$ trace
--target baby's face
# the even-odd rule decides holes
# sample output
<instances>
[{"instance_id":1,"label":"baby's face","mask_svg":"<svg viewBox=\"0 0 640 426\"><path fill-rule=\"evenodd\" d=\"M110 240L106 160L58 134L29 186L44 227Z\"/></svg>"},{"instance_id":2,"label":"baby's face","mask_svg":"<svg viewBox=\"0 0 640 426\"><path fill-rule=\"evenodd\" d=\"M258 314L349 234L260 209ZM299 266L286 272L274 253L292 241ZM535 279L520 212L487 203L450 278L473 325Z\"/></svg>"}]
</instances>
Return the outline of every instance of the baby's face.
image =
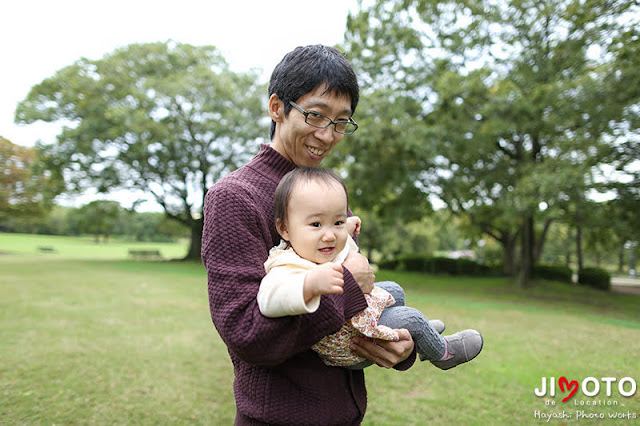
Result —
<instances>
[{"instance_id":1,"label":"baby's face","mask_svg":"<svg viewBox=\"0 0 640 426\"><path fill-rule=\"evenodd\" d=\"M298 182L293 189L289 202L287 217L285 221L285 228L281 234L284 239L288 241L299 256L307 260L320 264L333 261L345 246L347 239L347 197L341 185L336 182L327 183L326 182Z\"/></svg>"}]
</instances>

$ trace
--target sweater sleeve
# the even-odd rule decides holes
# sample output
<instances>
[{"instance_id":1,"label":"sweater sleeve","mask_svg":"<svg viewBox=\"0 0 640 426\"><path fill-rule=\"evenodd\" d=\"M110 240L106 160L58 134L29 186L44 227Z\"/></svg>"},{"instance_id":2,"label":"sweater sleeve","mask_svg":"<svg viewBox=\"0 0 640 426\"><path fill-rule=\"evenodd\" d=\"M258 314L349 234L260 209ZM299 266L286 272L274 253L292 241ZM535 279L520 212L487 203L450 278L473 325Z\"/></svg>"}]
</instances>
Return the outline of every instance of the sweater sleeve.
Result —
<instances>
[{"instance_id":1,"label":"sweater sleeve","mask_svg":"<svg viewBox=\"0 0 640 426\"><path fill-rule=\"evenodd\" d=\"M239 185L217 185L208 191L205 202L202 258L207 270L209 301L212 320L224 342L240 359L252 364L268 366L278 365L296 354L308 349L324 337L339 330L345 321L367 306L366 301L357 283L349 273L345 272L344 294L323 297L317 310L311 314L268 319L260 313L257 301L257 295L261 281L265 273L263 265L273 242L271 234L271 224L261 212L259 203Z\"/></svg>"}]
</instances>

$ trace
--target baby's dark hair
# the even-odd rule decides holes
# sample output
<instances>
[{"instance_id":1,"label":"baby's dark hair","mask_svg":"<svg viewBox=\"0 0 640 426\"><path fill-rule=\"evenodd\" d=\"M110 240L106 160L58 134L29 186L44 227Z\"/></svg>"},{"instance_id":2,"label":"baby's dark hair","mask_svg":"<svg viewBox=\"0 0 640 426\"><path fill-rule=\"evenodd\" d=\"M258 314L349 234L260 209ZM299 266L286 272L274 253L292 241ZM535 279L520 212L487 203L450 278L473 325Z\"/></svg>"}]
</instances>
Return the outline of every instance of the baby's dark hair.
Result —
<instances>
[{"instance_id":1,"label":"baby's dark hair","mask_svg":"<svg viewBox=\"0 0 640 426\"><path fill-rule=\"evenodd\" d=\"M325 169L309 167L301 167L295 169L284 176L277 187L274 196L274 215L275 223L284 223L288 213L288 207L293 189L297 183L302 181L307 182L311 181L322 182L329 184L333 182L339 183L344 190L347 197L347 206L348 204L348 195L346 187L342 179L329 169Z\"/></svg>"}]
</instances>

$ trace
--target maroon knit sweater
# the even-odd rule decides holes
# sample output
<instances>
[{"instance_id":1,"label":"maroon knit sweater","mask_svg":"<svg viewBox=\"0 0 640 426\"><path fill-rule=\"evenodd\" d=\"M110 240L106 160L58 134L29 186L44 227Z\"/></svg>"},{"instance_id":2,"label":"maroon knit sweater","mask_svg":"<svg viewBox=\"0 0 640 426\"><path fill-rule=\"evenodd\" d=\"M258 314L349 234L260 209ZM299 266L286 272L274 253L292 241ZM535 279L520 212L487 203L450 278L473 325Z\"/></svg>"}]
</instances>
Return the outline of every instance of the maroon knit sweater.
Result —
<instances>
[{"instance_id":1,"label":"maroon knit sweater","mask_svg":"<svg viewBox=\"0 0 640 426\"><path fill-rule=\"evenodd\" d=\"M202 256L208 275L208 290L211 316L217 330L228 348L235 372L234 390L237 408L236 424L272 424L311 425L358 424L362 421L366 407L366 391L363 372L326 366L310 347L327 335L337 332L346 321L368 305L357 283L348 271L344 272L344 294L322 296L319 309L311 314L278 318L266 318L260 313L256 298L260 283L265 273L263 264L267 258L269 249L281 241L273 223L273 194L281 178L296 166L267 145L262 145L260 151L250 162L217 183L208 192L205 199ZM415 353L397 369L408 369L415 360Z\"/></svg>"}]
</instances>

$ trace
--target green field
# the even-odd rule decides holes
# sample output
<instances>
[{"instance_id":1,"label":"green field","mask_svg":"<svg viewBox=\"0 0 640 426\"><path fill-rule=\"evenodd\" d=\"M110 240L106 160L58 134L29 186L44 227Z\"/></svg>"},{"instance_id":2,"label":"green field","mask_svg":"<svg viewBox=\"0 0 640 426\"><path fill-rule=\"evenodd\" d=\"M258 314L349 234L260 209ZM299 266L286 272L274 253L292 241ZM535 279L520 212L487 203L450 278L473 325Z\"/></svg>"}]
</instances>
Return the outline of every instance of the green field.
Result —
<instances>
[{"instance_id":1,"label":"green field","mask_svg":"<svg viewBox=\"0 0 640 426\"><path fill-rule=\"evenodd\" d=\"M127 260L127 249L132 244L114 243L114 248L93 244L90 240L49 238L0 234L0 401L0 424L232 424L235 411L232 390L233 371L225 348L209 319L205 272L201 264L185 262L138 262ZM640 297L614 294L556 283L540 282L528 291L515 290L505 278L462 278L426 276L418 274L379 272L378 279L394 279L405 286L408 304L445 321L449 331L476 327L485 336L485 349L474 362L444 372L424 362L403 373L374 367L366 370L370 404L364 425L444 424L544 424L548 415L572 415L569 419L551 419L551 424L640 424L640 388L632 397L621 396L617 384L628 376L640 387ZM593 376L603 387L597 396L587 397L580 389L570 401L562 402L567 393L558 389L556 397L537 397L534 392L545 376L580 381ZM173 252L159 244L149 244L168 258L184 254L184 245L171 245ZM603 377L615 377L611 396L606 395ZM56 246L57 253L38 253L37 246ZM605 419L576 419L578 411L591 416L605 415ZM608 419L609 415L627 415L632 418ZM596 402L604 405L579 405Z\"/></svg>"},{"instance_id":2,"label":"green field","mask_svg":"<svg viewBox=\"0 0 640 426\"><path fill-rule=\"evenodd\" d=\"M32 255L37 254L54 258L77 259L127 259L129 249L136 250L159 250L162 257L169 259L182 258L187 254L187 242L175 243L140 242L111 239L107 244L101 241L97 244L91 236L81 237L24 234L0 233L0 254Z\"/></svg>"}]
</instances>

